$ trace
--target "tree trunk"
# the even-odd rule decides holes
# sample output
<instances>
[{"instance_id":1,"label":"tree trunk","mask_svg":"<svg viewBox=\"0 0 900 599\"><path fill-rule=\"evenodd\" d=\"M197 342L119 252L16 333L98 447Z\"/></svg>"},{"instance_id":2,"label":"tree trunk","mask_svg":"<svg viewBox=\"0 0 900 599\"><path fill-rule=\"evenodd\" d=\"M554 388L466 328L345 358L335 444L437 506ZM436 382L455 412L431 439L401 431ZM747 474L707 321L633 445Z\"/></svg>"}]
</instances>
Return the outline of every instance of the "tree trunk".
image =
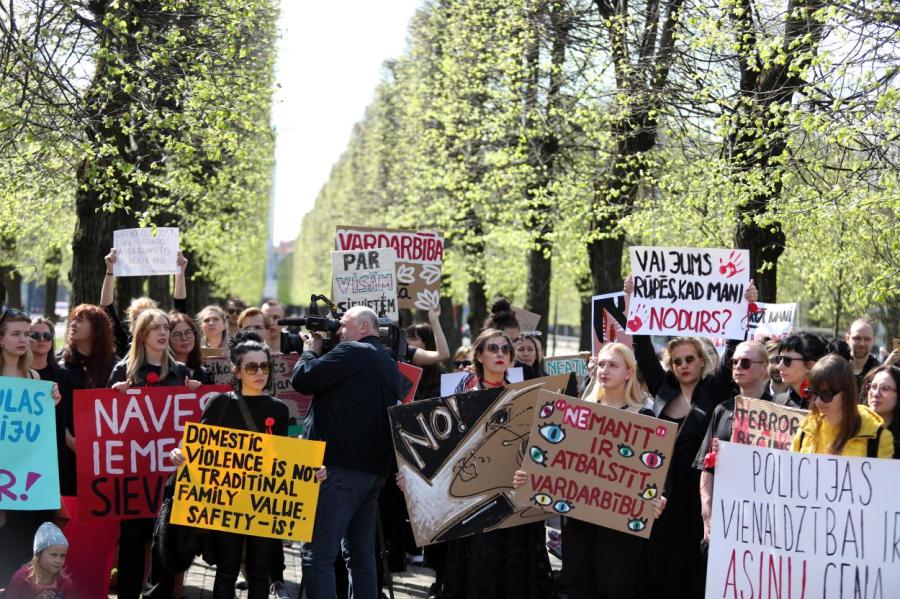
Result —
<instances>
[{"instance_id":1,"label":"tree trunk","mask_svg":"<svg viewBox=\"0 0 900 599\"><path fill-rule=\"evenodd\" d=\"M474 280L469 282L468 287L468 299L469 313L467 321L470 331L471 340L474 341L482 329L483 325L488 313L488 301L483 280Z\"/></svg>"},{"instance_id":2,"label":"tree trunk","mask_svg":"<svg viewBox=\"0 0 900 599\"><path fill-rule=\"evenodd\" d=\"M195 274L186 280L188 310L192 314L196 314L204 307L212 303L211 292L211 288L209 280L201 275Z\"/></svg>"},{"instance_id":3,"label":"tree trunk","mask_svg":"<svg viewBox=\"0 0 900 599\"><path fill-rule=\"evenodd\" d=\"M14 269L10 271L7 280L7 290L8 304L10 307L14 307L24 309L21 290L22 282L22 277L19 271Z\"/></svg>"},{"instance_id":4,"label":"tree trunk","mask_svg":"<svg viewBox=\"0 0 900 599\"><path fill-rule=\"evenodd\" d=\"M450 360L452 360L453 354L458 347L462 345L462 339L461 328L457 319L457 308L453 305L452 298L448 296L442 296L440 301L441 313L439 321L446 338L450 353ZM451 366L448 361L444 366ZM448 371L453 369L448 367Z\"/></svg>"},{"instance_id":5,"label":"tree trunk","mask_svg":"<svg viewBox=\"0 0 900 599\"><path fill-rule=\"evenodd\" d=\"M172 293L170 288L171 276L153 276L148 278L148 296L158 302L161 309L167 311L172 308Z\"/></svg>"},{"instance_id":6,"label":"tree trunk","mask_svg":"<svg viewBox=\"0 0 900 599\"><path fill-rule=\"evenodd\" d=\"M552 244L542 237L535 241L539 246L528 251L528 267L526 283L526 299L524 308L542 316L537 329L541 332L542 339L547 339L548 322L550 318L550 292L552 273L552 259L550 255Z\"/></svg>"},{"instance_id":7,"label":"tree trunk","mask_svg":"<svg viewBox=\"0 0 900 599\"><path fill-rule=\"evenodd\" d=\"M590 276L580 278L575 284L579 292L580 302L580 317L579 340L579 347L581 351L590 351L592 344L592 282Z\"/></svg>"}]
</instances>

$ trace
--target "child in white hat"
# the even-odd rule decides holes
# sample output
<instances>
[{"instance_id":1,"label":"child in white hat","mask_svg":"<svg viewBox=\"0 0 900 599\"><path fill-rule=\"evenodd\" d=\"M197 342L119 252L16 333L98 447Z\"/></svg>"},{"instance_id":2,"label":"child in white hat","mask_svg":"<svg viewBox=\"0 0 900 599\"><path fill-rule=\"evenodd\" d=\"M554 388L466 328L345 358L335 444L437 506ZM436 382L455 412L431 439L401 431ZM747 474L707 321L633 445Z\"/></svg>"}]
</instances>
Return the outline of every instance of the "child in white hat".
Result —
<instances>
[{"instance_id":1,"label":"child in white hat","mask_svg":"<svg viewBox=\"0 0 900 599\"><path fill-rule=\"evenodd\" d=\"M6 592L5 599L65 599L72 596L73 592L71 581L63 571L69 543L60 529L51 522L45 522L39 527L34 539L32 560L20 568L14 575Z\"/></svg>"}]
</instances>

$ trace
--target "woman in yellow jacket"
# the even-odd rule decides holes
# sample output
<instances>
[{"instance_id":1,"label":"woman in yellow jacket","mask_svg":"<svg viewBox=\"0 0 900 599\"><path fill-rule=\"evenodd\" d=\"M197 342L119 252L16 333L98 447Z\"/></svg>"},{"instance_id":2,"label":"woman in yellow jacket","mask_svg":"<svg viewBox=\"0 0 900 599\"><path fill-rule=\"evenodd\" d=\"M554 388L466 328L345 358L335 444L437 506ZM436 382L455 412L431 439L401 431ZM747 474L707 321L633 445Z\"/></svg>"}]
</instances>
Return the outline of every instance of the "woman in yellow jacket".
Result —
<instances>
[{"instance_id":1,"label":"woman in yellow jacket","mask_svg":"<svg viewBox=\"0 0 900 599\"><path fill-rule=\"evenodd\" d=\"M809 386L805 391L813 401L810 405L810 414L801 422L792 444L792 451L804 453L815 453L848 456L891 458L894 450L892 433L884 427L882 418L866 406L857 403L858 395L854 376L849 362L837 355L831 354L819 360L808 374Z\"/></svg>"}]
</instances>

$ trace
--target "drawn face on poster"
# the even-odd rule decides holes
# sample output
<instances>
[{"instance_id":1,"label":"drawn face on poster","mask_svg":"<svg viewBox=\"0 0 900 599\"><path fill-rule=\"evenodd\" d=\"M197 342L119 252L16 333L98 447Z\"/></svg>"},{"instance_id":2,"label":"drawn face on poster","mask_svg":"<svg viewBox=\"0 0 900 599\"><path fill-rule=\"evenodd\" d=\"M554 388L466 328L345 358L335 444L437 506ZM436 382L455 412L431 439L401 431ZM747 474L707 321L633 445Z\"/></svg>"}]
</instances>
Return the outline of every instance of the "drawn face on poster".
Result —
<instances>
[{"instance_id":1,"label":"drawn face on poster","mask_svg":"<svg viewBox=\"0 0 900 599\"><path fill-rule=\"evenodd\" d=\"M496 389L490 389L396 406L389 410L398 465L406 483L406 499L417 544L423 545L540 520L546 517L542 510L531 507L515 507L511 499L513 475L524 459L537 393L545 386L559 392L565 388L569 377L564 375L531 380Z\"/></svg>"},{"instance_id":2,"label":"drawn face on poster","mask_svg":"<svg viewBox=\"0 0 900 599\"><path fill-rule=\"evenodd\" d=\"M396 253L396 286L399 308L428 310L439 304L440 297L441 269L444 248L443 239L438 233L431 231L416 231L339 226L336 232L335 249L341 252L351 251L355 252L381 248L392 248Z\"/></svg>"}]
</instances>

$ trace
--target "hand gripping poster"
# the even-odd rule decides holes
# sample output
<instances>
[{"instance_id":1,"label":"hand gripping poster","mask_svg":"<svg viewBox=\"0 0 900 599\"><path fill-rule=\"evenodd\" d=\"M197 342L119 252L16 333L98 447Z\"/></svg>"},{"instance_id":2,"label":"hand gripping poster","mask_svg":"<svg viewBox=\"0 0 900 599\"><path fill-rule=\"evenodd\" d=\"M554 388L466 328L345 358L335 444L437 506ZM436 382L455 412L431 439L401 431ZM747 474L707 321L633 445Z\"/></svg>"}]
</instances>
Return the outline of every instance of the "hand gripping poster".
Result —
<instances>
[{"instance_id":1,"label":"hand gripping poster","mask_svg":"<svg viewBox=\"0 0 900 599\"><path fill-rule=\"evenodd\" d=\"M560 375L515 383L503 388L489 389L410 403L390 408L389 413L399 470L405 480L405 495L410 518L417 545L423 546L451 539L542 520L550 516L537 506L516 507L512 499L512 478L524 459L537 396L542 388L558 393L566 388L570 375Z\"/></svg>"}]
</instances>

